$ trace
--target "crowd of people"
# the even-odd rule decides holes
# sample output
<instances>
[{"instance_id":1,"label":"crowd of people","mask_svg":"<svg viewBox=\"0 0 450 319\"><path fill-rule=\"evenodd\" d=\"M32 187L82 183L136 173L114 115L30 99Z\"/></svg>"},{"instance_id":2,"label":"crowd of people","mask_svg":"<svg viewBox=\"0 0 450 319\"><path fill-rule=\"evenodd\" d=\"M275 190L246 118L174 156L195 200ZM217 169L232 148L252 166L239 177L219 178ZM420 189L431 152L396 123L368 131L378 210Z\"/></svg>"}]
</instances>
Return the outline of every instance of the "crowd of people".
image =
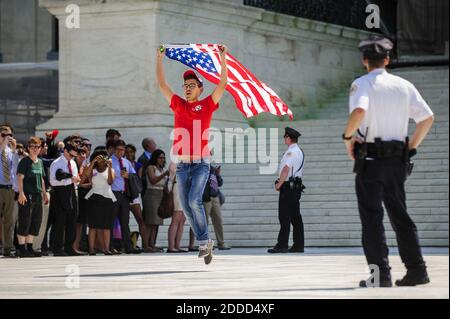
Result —
<instances>
[{"instance_id":1,"label":"crowd of people","mask_svg":"<svg viewBox=\"0 0 450 319\"><path fill-rule=\"evenodd\" d=\"M22 145L15 140L13 126L4 123L0 128L0 195L1 241L4 257L20 257L63 256L135 254L164 252L164 248L157 246L158 231L164 220L159 212L165 195L172 194L169 198L173 201L170 224L168 231L167 253L181 253L198 250L195 245L194 232L190 231L189 246L183 249L181 245L186 219L179 202L175 163L167 164L166 153L158 148L154 139L145 137L142 141L143 154L136 160L137 147L122 140L119 130L108 129L105 144L93 147L89 139L76 133L60 140L58 130L45 133L45 137L32 137ZM221 207L223 196L219 188L223 183L220 168L212 166L208 183L205 189L203 199L207 216L212 219L219 249L226 250L231 248L224 241ZM134 216L139 229L135 232L130 231L130 211Z\"/></svg>"}]
</instances>

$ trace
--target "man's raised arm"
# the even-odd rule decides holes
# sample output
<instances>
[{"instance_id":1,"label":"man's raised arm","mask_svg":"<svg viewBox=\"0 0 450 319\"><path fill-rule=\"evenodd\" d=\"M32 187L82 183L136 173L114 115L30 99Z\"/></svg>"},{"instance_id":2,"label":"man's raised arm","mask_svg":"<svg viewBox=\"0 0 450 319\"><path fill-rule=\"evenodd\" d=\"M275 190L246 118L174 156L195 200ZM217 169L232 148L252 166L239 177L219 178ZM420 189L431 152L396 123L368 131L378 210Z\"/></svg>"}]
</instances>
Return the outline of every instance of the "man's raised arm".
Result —
<instances>
[{"instance_id":1,"label":"man's raised arm","mask_svg":"<svg viewBox=\"0 0 450 319\"><path fill-rule=\"evenodd\" d=\"M219 46L221 61L221 74L220 81L218 85L214 91L211 96L215 104L217 104L220 100L226 88L228 80L228 74L226 58L227 47L223 45L222 45L220 46Z\"/></svg>"},{"instance_id":2,"label":"man's raised arm","mask_svg":"<svg viewBox=\"0 0 450 319\"><path fill-rule=\"evenodd\" d=\"M173 96L174 94L173 92L169 86L166 81L165 76L163 65L163 59L165 55L165 50L166 49L162 50L158 47L157 60L157 64L156 69L158 86L168 102L170 105Z\"/></svg>"}]
</instances>

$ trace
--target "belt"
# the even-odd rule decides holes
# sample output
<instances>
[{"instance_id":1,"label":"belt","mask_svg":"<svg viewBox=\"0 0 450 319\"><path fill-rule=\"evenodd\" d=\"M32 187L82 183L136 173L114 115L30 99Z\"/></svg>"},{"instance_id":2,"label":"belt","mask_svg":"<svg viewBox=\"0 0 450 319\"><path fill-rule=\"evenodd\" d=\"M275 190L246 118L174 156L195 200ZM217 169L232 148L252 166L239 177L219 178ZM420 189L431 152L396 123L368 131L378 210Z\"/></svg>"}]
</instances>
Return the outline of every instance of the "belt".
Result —
<instances>
[{"instance_id":1,"label":"belt","mask_svg":"<svg viewBox=\"0 0 450 319\"><path fill-rule=\"evenodd\" d=\"M14 187L11 185L1 185L0 183L0 189L11 189Z\"/></svg>"},{"instance_id":2,"label":"belt","mask_svg":"<svg viewBox=\"0 0 450 319\"><path fill-rule=\"evenodd\" d=\"M192 156L180 156L178 157L178 161L179 163L188 164L205 162L209 163L211 159L210 157L200 157L194 156L190 155Z\"/></svg>"},{"instance_id":3,"label":"belt","mask_svg":"<svg viewBox=\"0 0 450 319\"><path fill-rule=\"evenodd\" d=\"M405 143L401 142L391 141L393 142L382 142L378 144L374 143L367 143L366 146L367 151L366 158L381 159L403 157L405 153L405 147L406 147ZM355 144L355 152L360 152L364 150L364 146L360 144Z\"/></svg>"}]
</instances>

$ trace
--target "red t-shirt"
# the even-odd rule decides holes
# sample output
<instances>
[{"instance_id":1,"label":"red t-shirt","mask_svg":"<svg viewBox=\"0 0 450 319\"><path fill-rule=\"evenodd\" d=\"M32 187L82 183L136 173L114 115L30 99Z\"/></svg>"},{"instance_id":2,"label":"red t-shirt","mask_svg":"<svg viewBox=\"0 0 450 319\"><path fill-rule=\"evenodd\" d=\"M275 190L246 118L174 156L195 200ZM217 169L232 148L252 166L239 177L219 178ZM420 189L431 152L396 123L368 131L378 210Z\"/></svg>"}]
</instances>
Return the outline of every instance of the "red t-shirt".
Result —
<instances>
[{"instance_id":1,"label":"red t-shirt","mask_svg":"<svg viewBox=\"0 0 450 319\"><path fill-rule=\"evenodd\" d=\"M202 158L210 156L210 151L208 146L209 138L209 131L213 112L217 110L220 104L215 104L211 96L209 96L202 100L191 103L185 100L177 95L173 95L170 106L174 113L174 127L175 131L174 140L172 151L175 155L202 157Z\"/></svg>"}]
</instances>

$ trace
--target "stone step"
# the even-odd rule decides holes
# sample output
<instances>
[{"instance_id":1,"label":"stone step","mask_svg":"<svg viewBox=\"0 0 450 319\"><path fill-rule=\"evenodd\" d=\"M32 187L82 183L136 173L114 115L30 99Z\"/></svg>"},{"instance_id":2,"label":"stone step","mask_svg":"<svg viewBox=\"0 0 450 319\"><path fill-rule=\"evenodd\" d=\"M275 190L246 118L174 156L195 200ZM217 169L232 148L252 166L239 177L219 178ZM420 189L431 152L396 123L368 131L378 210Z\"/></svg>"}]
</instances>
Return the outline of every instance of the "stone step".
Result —
<instances>
[{"instance_id":1,"label":"stone step","mask_svg":"<svg viewBox=\"0 0 450 319\"><path fill-rule=\"evenodd\" d=\"M355 201L351 200L343 201L329 201L331 202L324 201L314 202L303 199L301 203L302 209L315 209L319 208L328 209L350 209L350 210L355 208ZM278 210L278 202L250 203L247 202L241 203L226 202L223 209L236 210L252 210L256 208L260 208L272 210ZM444 207L448 207L448 199L420 199L416 200L408 200L407 203L408 207L439 208Z\"/></svg>"},{"instance_id":2,"label":"stone step","mask_svg":"<svg viewBox=\"0 0 450 319\"><path fill-rule=\"evenodd\" d=\"M302 210L302 214L305 224L332 225L360 224L360 222L356 206L353 210L343 209L345 210L327 210L323 209L307 210ZM235 211L223 210L222 214L224 221L224 225L251 225L274 224L278 224L278 214L277 210L263 210ZM416 223L421 224L427 224L446 225L449 219L448 214L448 209L444 208L438 208L434 209L426 208L410 208L408 211Z\"/></svg>"},{"instance_id":3,"label":"stone step","mask_svg":"<svg viewBox=\"0 0 450 319\"><path fill-rule=\"evenodd\" d=\"M327 193L321 194L312 194L310 191L302 196L302 205L311 202L328 202L347 201L351 201L356 200L356 195L347 191L347 193L335 194L331 193L332 189L329 189ZM237 203L256 203L260 204L278 201L278 193L270 194L259 194L242 196L242 195L235 196L227 194L228 202ZM419 192L410 192L406 195L409 201L418 200L443 200L448 199L448 190L444 192L431 192L427 193Z\"/></svg>"},{"instance_id":4,"label":"stone step","mask_svg":"<svg viewBox=\"0 0 450 319\"><path fill-rule=\"evenodd\" d=\"M276 175L258 175L256 176L252 175L250 176L226 176L226 182L231 184L235 183L239 183L239 187L245 183L249 185L254 185L255 189L269 185L267 183L272 187L274 182L277 177ZM305 173L303 179L305 183L315 181L354 181L355 177L350 171L349 173L328 175L326 174L316 175L312 175L308 173ZM409 177L408 182L419 179L423 179L427 178L430 180L436 179L441 180L448 181L448 175L441 172L422 172L414 171L412 175ZM442 181L438 181L438 183L443 183ZM434 185L432 182L428 185Z\"/></svg>"},{"instance_id":5,"label":"stone step","mask_svg":"<svg viewBox=\"0 0 450 319\"><path fill-rule=\"evenodd\" d=\"M354 181L349 183L337 183L330 185L327 183L308 183L306 192L304 196L316 195L341 194L348 194L350 187L354 186ZM449 187L448 180L445 185L439 186L434 185L430 186L413 186L409 185L406 188L407 195L409 199L409 194L416 193L448 193ZM241 189L237 189L234 187L229 188L222 188L222 191L227 197L240 196L244 197L249 196L255 196L255 188ZM273 188L268 188L266 189L257 189L256 196L271 196L275 194L278 196L278 192L276 194Z\"/></svg>"},{"instance_id":6,"label":"stone step","mask_svg":"<svg viewBox=\"0 0 450 319\"><path fill-rule=\"evenodd\" d=\"M359 223L359 217L356 203L355 202L352 208L321 208L307 209L301 206L302 215L309 218L305 218L305 223L311 223L309 224L320 223ZM225 224L232 218L244 219L245 218L250 218L255 220L255 222L261 218L275 218L277 221L278 215L278 210L273 208L269 209L266 207L259 208L253 207L252 209L242 210L244 209L233 210L223 209L222 212ZM436 208L424 207L420 208L408 206L409 215L414 216L414 222L428 222L433 223L448 222L448 207L440 207ZM441 212L447 210L447 216L446 213Z\"/></svg>"}]
</instances>

